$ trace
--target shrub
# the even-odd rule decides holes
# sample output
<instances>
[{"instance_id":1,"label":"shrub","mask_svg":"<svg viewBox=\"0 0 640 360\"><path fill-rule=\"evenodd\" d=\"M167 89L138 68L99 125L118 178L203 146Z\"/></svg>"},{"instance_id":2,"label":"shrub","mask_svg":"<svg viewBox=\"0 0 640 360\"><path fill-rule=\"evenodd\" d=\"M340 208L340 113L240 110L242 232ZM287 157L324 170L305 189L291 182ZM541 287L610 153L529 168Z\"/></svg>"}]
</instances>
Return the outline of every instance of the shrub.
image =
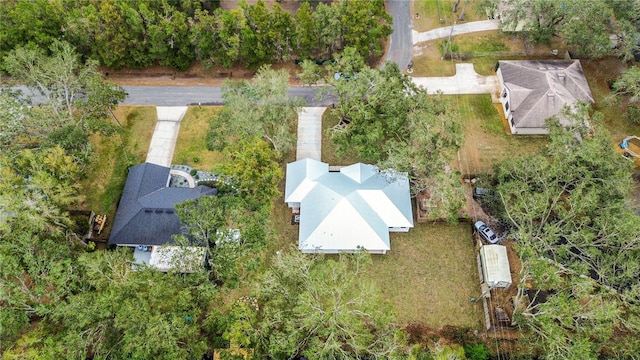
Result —
<instances>
[{"instance_id":1,"label":"shrub","mask_svg":"<svg viewBox=\"0 0 640 360\"><path fill-rule=\"evenodd\" d=\"M640 123L640 107L631 106L629 107L628 107L624 115L624 119L628 122L634 125L639 125Z\"/></svg>"},{"instance_id":2,"label":"shrub","mask_svg":"<svg viewBox=\"0 0 640 360\"><path fill-rule=\"evenodd\" d=\"M464 350L465 354L468 360L485 360L489 358L490 353L486 348L483 343L476 343L472 344L464 344Z\"/></svg>"}]
</instances>

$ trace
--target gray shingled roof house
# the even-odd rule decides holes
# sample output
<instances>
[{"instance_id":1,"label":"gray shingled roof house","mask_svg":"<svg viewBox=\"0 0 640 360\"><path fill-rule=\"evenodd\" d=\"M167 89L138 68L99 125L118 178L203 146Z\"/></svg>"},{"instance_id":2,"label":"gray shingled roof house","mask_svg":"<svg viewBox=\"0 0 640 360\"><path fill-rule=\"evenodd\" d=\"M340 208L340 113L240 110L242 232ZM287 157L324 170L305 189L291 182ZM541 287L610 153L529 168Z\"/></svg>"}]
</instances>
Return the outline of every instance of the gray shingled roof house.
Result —
<instances>
[{"instance_id":1,"label":"gray shingled roof house","mask_svg":"<svg viewBox=\"0 0 640 360\"><path fill-rule=\"evenodd\" d=\"M578 101L593 103L594 100L579 60L524 60L522 61L499 61L497 73L501 87L500 98L512 134L547 134L548 131L545 126L546 119L556 115L566 106L573 108Z\"/></svg>"},{"instance_id":2,"label":"gray shingled roof house","mask_svg":"<svg viewBox=\"0 0 640 360\"><path fill-rule=\"evenodd\" d=\"M194 199L206 195L217 195L217 189L204 186L198 186L194 188L176 187L168 187L170 176L170 168L150 163L143 163L130 168L129 172L116 214L108 243L123 246L152 246L163 245L171 242L171 235L180 233L181 227L181 221L175 213L174 206L188 199Z\"/></svg>"}]
</instances>

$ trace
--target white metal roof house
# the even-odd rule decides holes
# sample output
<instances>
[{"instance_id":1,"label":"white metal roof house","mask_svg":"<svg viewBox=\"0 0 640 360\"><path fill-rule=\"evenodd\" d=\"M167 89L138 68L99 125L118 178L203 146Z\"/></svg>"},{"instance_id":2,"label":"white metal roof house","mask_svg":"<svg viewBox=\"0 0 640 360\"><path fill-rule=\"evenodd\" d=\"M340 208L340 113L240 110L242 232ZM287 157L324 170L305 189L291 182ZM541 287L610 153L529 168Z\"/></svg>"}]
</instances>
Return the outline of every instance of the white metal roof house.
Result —
<instances>
[{"instance_id":1,"label":"white metal roof house","mask_svg":"<svg viewBox=\"0 0 640 360\"><path fill-rule=\"evenodd\" d=\"M354 252L363 249L370 253L383 254L390 250L389 232L406 232L413 227L413 215L407 174L390 171L381 171L375 166L360 163L341 168L340 171L329 171L329 165L313 159L306 158L287 164L285 201L292 209L299 209L300 214L299 231L299 249L306 253L329 253Z\"/></svg>"},{"instance_id":2,"label":"white metal roof house","mask_svg":"<svg viewBox=\"0 0 640 360\"><path fill-rule=\"evenodd\" d=\"M501 103L512 134L535 135L549 134L545 124L547 119L560 113L566 105L573 109L578 101L592 103L594 100L579 60L523 60L521 61L499 61L498 65L497 74L501 88L500 93ZM566 126L570 125L562 122L567 120L560 118L561 123Z\"/></svg>"},{"instance_id":3,"label":"white metal roof house","mask_svg":"<svg viewBox=\"0 0 640 360\"><path fill-rule=\"evenodd\" d=\"M479 254L481 262L483 283L486 283L489 289L498 288L509 288L512 282L510 267L506 247L502 245L485 245L480 248L480 254Z\"/></svg>"}]
</instances>

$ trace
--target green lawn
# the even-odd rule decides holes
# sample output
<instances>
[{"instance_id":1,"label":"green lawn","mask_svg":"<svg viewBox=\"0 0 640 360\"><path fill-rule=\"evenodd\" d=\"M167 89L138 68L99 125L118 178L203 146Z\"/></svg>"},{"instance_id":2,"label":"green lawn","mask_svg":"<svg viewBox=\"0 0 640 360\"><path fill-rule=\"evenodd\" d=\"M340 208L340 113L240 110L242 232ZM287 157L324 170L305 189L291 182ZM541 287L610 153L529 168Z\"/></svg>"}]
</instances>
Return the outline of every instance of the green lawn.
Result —
<instances>
[{"instance_id":1,"label":"green lawn","mask_svg":"<svg viewBox=\"0 0 640 360\"><path fill-rule=\"evenodd\" d=\"M457 13L453 13L453 6L457 0L415 0L412 4L412 21L413 29L420 32L427 31L438 27L447 26L451 26L454 22L461 23L457 20L467 0L461 0L459 4ZM478 13L475 5L478 1L470 1L464 13L464 20L467 22L482 20L486 20L486 16ZM416 19L416 13L420 16Z\"/></svg>"},{"instance_id":2,"label":"green lawn","mask_svg":"<svg viewBox=\"0 0 640 360\"><path fill-rule=\"evenodd\" d=\"M223 156L220 152L207 150L206 141L206 135L209 128L209 120L213 117L220 111L221 107L196 107L194 106L189 108L181 122L177 141L172 163L177 164L185 164L199 170L206 171L212 170L213 166L219 163L223 160Z\"/></svg>"},{"instance_id":3,"label":"green lawn","mask_svg":"<svg viewBox=\"0 0 640 360\"><path fill-rule=\"evenodd\" d=\"M429 76L451 76L455 74L455 63L473 63L476 71L482 75L494 75L497 61L508 59L524 59L523 41L519 38L494 31L486 31L455 36L452 40L453 51L463 54L475 54L472 58L458 60L442 59L442 47L443 39L420 43L413 59L414 63L414 71L411 75L416 77Z\"/></svg>"},{"instance_id":4,"label":"green lawn","mask_svg":"<svg viewBox=\"0 0 640 360\"><path fill-rule=\"evenodd\" d=\"M466 95L452 96L452 106L459 111L463 123L465 135L464 143L460 151L460 163L456 161L455 165L464 174L475 174L492 171L494 165L499 162L513 157L522 154L535 152L547 143L547 136L515 136L508 134L507 125L499 112L501 108L499 104L492 104L491 95L486 95Z\"/></svg>"},{"instance_id":5,"label":"green lawn","mask_svg":"<svg viewBox=\"0 0 640 360\"><path fill-rule=\"evenodd\" d=\"M146 156L157 119L155 107L120 106L114 112L123 127L123 131L118 134L108 137L97 134L91 137L91 142L94 149L92 160L85 171L87 176L81 183L85 197L83 207L98 213L106 214L112 219L115 214L117 204L120 198L126 179L128 167L145 161Z\"/></svg>"},{"instance_id":6,"label":"green lawn","mask_svg":"<svg viewBox=\"0 0 640 360\"><path fill-rule=\"evenodd\" d=\"M472 304L469 298L479 295L480 289L470 225L466 224L453 225L437 224L417 224L407 233L393 233L391 237L391 250L388 254L374 256L373 266L370 272L371 279L376 282L386 299L394 306L399 323L420 323L435 329L446 325L480 328L482 319L482 304Z\"/></svg>"}]
</instances>

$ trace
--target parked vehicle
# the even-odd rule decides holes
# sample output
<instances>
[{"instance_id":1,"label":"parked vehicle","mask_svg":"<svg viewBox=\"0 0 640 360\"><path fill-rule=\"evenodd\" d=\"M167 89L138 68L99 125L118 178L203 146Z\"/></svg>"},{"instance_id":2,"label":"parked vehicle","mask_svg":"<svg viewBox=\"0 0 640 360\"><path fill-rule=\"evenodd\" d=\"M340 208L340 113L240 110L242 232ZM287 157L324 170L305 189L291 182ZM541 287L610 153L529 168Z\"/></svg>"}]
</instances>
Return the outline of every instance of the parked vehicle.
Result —
<instances>
[{"instance_id":1,"label":"parked vehicle","mask_svg":"<svg viewBox=\"0 0 640 360\"><path fill-rule=\"evenodd\" d=\"M473 190L473 198L476 200L488 198L491 199L495 198L495 192L492 190L487 188L475 187Z\"/></svg>"},{"instance_id":2,"label":"parked vehicle","mask_svg":"<svg viewBox=\"0 0 640 360\"><path fill-rule=\"evenodd\" d=\"M482 221L477 221L474 225L475 228L478 232L482 239L486 241L491 244L495 244L499 242L499 240L495 233Z\"/></svg>"}]
</instances>

